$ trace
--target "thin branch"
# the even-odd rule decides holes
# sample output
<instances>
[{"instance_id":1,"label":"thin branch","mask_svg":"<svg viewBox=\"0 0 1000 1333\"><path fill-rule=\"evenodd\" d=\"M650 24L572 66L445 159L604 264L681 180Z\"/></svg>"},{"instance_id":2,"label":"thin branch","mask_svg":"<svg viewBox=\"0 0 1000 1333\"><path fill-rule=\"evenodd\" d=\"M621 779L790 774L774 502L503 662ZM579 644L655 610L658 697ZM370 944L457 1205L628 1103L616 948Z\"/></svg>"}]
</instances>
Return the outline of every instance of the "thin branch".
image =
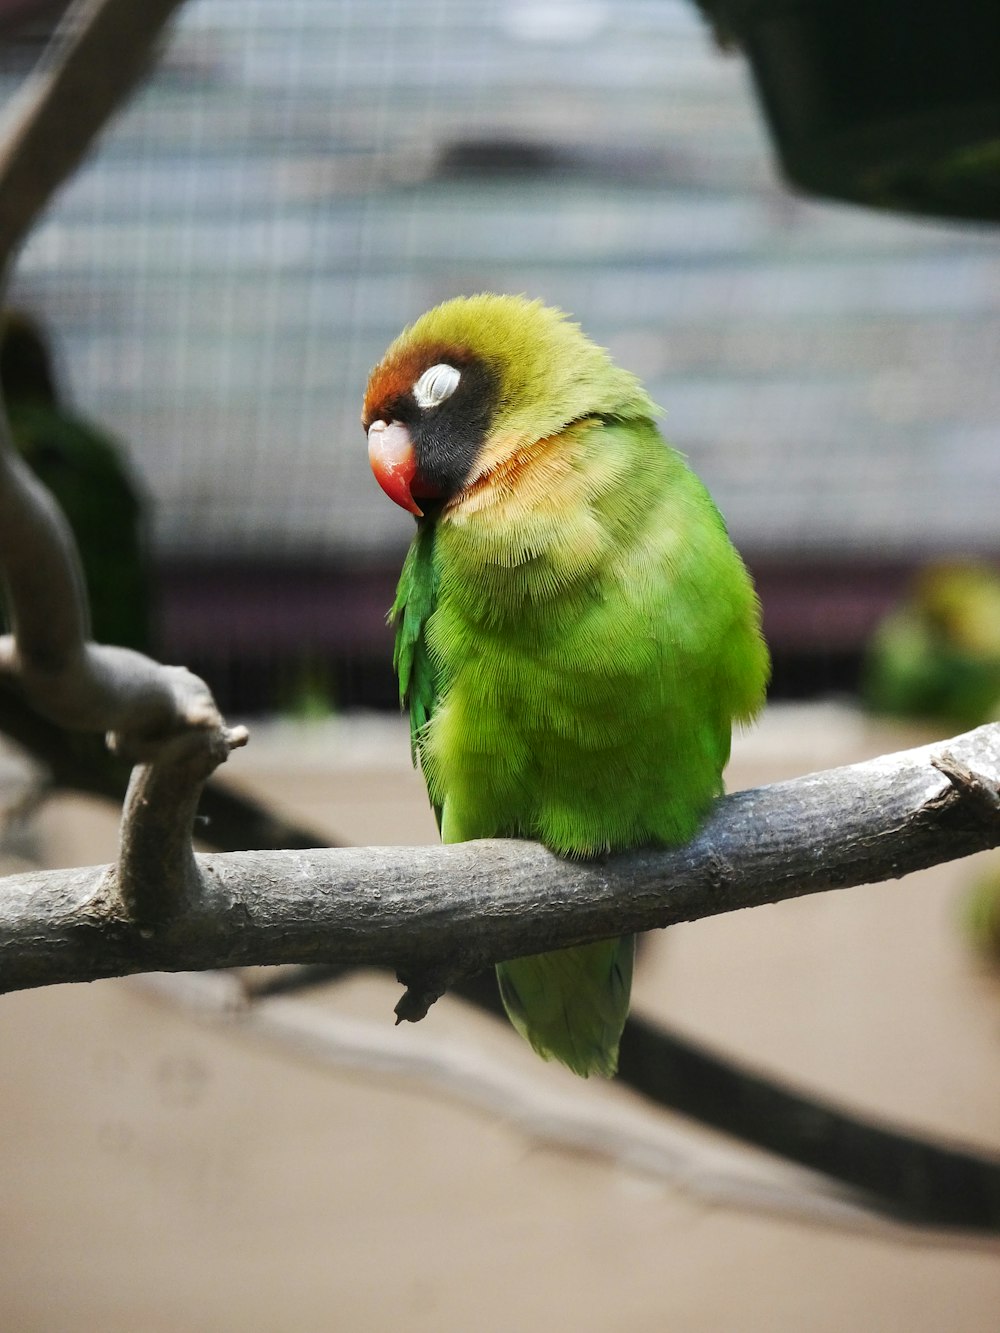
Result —
<instances>
[{"instance_id":1,"label":"thin branch","mask_svg":"<svg viewBox=\"0 0 1000 1333\"><path fill-rule=\"evenodd\" d=\"M498 1120L547 1147L605 1160L634 1175L659 1181L703 1206L783 1218L845 1233L875 1236L896 1243L934 1247L955 1246L997 1252L998 1240L970 1232L943 1231L903 1224L865 1206L857 1196L824 1182L821 1177L759 1157L754 1160L721 1145L707 1146L703 1137L628 1107L623 1101L595 1103L579 1089L568 1095L555 1092L550 1081L509 1070L467 1044L408 1035L404 1041L388 1027L344 1017L288 997L273 997L247 1005L239 980L230 974L166 976L158 973L144 982L155 993L207 1020L227 1022L236 1033L264 1042L280 1052L324 1067L381 1079L405 1079L432 1095L441 1096Z\"/></svg>"},{"instance_id":2,"label":"thin branch","mask_svg":"<svg viewBox=\"0 0 1000 1333\"><path fill-rule=\"evenodd\" d=\"M781 1081L710 1050L639 1015L631 1015L623 1033L619 1061L619 1079L653 1105L669 1106L699 1122L839 1182L881 1213L914 1226L959 1229L1000 1234L1000 1157L986 1150L954 1141L937 1140L896 1126Z\"/></svg>"},{"instance_id":3,"label":"thin branch","mask_svg":"<svg viewBox=\"0 0 1000 1333\"><path fill-rule=\"evenodd\" d=\"M983 1149L930 1138L863 1114L765 1072L632 1011L622 1035L616 1083L636 1091L647 1104L676 1111L702 1124L847 1186L853 1198L884 1215L921 1228L956 1228L972 1232L1000 1234L1000 1158ZM507 1019L493 975L482 974L461 984L454 993L505 1023ZM291 984L290 970L284 969L286 988Z\"/></svg>"},{"instance_id":4,"label":"thin branch","mask_svg":"<svg viewBox=\"0 0 1000 1333\"><path fill-rule=\"evenodd\" d=\"M641 850L594 862L564 862L536 844L506 839L445 846L241 853L197 857L202 893L148 939L106 895L106 870L93 868L19 875L7 880L0 904L0 991L154 970L194 970L255 964L340 962L391 966L408 976L470 975L495 961L857 884L887 879L1000 845L1000 822L933 765L944 749L988 784L1000 785L1000 725L994 724L942 743L721 798L697 837L681 848Z\"/></svg>"},{"instance_id":5,"label":"thin branch","mask_svg":"<svg viewBox=\"0 0 1000 1333\"><path fill-rule=\"evenodd\" d=\"M191 847L193 824L203 782L233 747L246 743L246 729L226 730L207 685L184 668L163 666L130 649L87 642L86 600L72 538L60 511L11 449L0 444L0 560L13 634L0 637L0 668L34 708L52 723L82 730L107 730L113 751L139 763L122 827L121 854L116 872L105 877L102 892L120 895L127 913L145 930L184 910L187 902L202 895Z\"/></svg>"},{"instance_id":6,"label":"thin branch","mask_svg":"<svg viewBox=\"0 0 1000 1333\"><path fill-rule=\"evenodd\" d=\"M764 1150L848 1187L855 1202L910 1226L930 1229L953 1228L969 1232L1000 1234L1000 1158L981 1149L933 1139L860 1113L744 1063L632 1010L623 1031L615 1085L637 1092L648 1105L675 1111L743 1143ZM209 1015L217 1011L219 989L241 996L244 1007L300 996L304 992L358 975L358 969L341 966L288 967L187 975L177 981L177 997L196 1005L202 996ZM501 1021L514 1038L491 970L458 983L450 994ZM171 977L160 973L156 987L172 993Z\"/></svg>"}]
</instances>

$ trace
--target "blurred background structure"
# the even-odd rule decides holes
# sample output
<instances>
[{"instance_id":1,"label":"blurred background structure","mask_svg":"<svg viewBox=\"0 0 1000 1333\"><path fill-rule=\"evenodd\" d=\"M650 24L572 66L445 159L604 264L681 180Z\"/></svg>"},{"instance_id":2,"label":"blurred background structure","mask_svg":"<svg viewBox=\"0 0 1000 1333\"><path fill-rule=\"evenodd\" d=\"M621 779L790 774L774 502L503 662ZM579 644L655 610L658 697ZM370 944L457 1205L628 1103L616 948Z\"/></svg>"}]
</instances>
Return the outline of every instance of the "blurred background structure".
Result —
<instances>
[{"instance_id":1,"label":"blurred background structure","mask_svg":"<svg viewBox=\"0 0 1000 1333\"><path fill-rule=\"evenodd\" d=\"M183 9L155 73L28 243L11 294L51 329L74 404L128 444L135 469L153 500L165 655L201 670L230 710L261 711L314 691L337 704L394 704L385 613L411 522L385 501L370 477L357 412L368 369L403 324L442 298L483 289L527 292L566 308L646 382L665 412L664 430L709 484L759 581L776 662L775 693L802 696L855 685L861 646L916 564L932 555L999 553L1000 253L995 232L795 198L779 178L742 57L722 55L689 0L449 0L412 7L385 0L193 0ZM5 30L0 95L9 95L38 53L38 25Z\"/></svg>"}]
</instances>

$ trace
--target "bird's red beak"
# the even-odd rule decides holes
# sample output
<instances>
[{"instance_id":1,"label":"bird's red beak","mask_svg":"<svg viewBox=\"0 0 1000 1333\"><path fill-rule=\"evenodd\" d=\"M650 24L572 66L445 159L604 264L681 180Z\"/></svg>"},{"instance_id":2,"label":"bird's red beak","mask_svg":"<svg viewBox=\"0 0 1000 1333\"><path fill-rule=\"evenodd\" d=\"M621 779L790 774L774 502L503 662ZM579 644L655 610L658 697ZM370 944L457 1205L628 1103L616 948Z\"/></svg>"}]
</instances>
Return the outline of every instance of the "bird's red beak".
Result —
<instances>
[{"instance_id":1,"label":"bird's red beak","mask_svg":"<svg viewBox=\"0 0 1000 1333\"><path fill-rule=\"evenodd\" d=\"M368 429L368 449L371 468L380 487L395 503L416 516L422 516L423 512L415 502L411 490L417 471L417 462L410 433L405 425L397 421L375 420Z\"/></svg>"}]
</instances>

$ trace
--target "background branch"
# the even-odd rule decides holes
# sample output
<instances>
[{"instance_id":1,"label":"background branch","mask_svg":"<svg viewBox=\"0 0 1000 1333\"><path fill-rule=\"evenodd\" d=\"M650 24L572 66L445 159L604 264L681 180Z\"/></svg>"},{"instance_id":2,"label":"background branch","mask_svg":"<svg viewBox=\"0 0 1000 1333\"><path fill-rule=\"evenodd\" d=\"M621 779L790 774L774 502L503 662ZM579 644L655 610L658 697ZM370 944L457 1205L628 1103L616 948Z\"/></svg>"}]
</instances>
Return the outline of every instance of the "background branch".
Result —
<instances>
[{"instance_id":1,"label":"background branch","mask_svg":"<svg viewBox=\"0 0 1000 1333\"><path fill-rule=\"evenodd\" d=\"M849 1187L851 1204L860 1213L862 1227L878 1226L875 1215L922 1228L954 1228L970 1234L1000 1234L1000 1157L954 1143L943 1142L881 1122L749 1066L632 1009L622 1035L616 1085L635 1091L649 1105L664 1108ZM271 1002L297 999L302 992L358 975L350 966L313 966L153 977L149 984L159 992L209 1017L238 1018L252 1030L273 1030L278 1037L287 1027L271 1023ZM295 1003L285 1011L292 1048L310 1053L310 1043L296 1040L297 1025L317 1035L320 1058L334 1060L341 1020L324 1008ZM510 1030L492 969L457 983L451 994L498 1019ZM822 1205L815 1212L813 1190L801 1182L784 1203L817 1221L854 1226L851 1218L832 1219ZM405 1066L407 1050L373 1034L370 1069L381 1070L386 1048ZM715 1181L726 1204L740 1205L739 1196L730 1198L728 1182ZM421 1047L408 1071L421 1076L426 1058ZM754 1196L754 1206L768 1210L775 1201ZM648 1164L654 1174L671 1165L654 1159ZM503 1116L507 1103L500 1098L490 1108ZM607 1141L626 1151L611 1130ZM559 1141L574 1142L571 1128ZM538 1134L528 1118L522 1127ZM361 1051L356 1051L353 1063L362 1065ZM900 1228L889 1223L890 1235Z\"/></svg>"},{"instance_id":2,"label":"background branch","mask_svg":"<svg viewBox=\"0 0 1000 1333\"><path fill-rule=\"evenodd\" d=\"M841 1120L863 1132L885 1136L890 1175L899 1158L896 1141L903 1144L911 1167L916 1153L929 1168L903 1187L912 1206L901 1209L896 1195L859 1196L818 1177L762 1157L750 1160L662 1118L652 1119L623 1099L593 1101L581 1087L567 1094L555 1088L539 1066L539 1077L521 1074L467 1044L414 1034L402 1044L387 1026L339 1015L273 988L249 1004L239 978L231 972L147 977L143 983L154 993L205 1021L227 1024L234 1033L263 1041L280 1052L328 1068L375 1078L401 1079L509 1124L531 1140L553 1149L609 1159L635 1175L660 1181L707 1206L780 1217L853 1234L874 1235L899 1244L997 1246L994 1234L1000 1225L1000 1163L887 1132L830 1107L836 1129ZM670 1061L671 1046L728 1073L726 1067L700 1048L633 1016L625 1029L654 1036L658 1065L665 1049L668 1078L683 1085L688 1071ZM961 1185L965 1177L972 1181L971 1207L951 1217L941 1211L937 1185ZM485 975L458 993L503 1018L494 977ZM984 1214L981 1204L987 1184L993 1187L993 1210ZM800 1097L797 1112L800 1121L813 1104ZM745 1078L768 1090L768 1082L747 1071ZM637 1086L621 1069L617 1083ZM657 1105L671 1104L653 1095L647 1099ZM825 1175L844 1180L835 1170Z\"/></svg>"},{"instance_id":3,"label":"background branch","mask_svg":"<svg viewBox=\"0 0 1000 1333\"><path fill-rule=\"evenodd\" d=\"M16 250L61 185L70 177L117 108L125 101L148 68L159 33L184 0L78 0L70 8L35 71L7 107L0 128L0 270L5 269Z\"/></svg>"}]
</instances>

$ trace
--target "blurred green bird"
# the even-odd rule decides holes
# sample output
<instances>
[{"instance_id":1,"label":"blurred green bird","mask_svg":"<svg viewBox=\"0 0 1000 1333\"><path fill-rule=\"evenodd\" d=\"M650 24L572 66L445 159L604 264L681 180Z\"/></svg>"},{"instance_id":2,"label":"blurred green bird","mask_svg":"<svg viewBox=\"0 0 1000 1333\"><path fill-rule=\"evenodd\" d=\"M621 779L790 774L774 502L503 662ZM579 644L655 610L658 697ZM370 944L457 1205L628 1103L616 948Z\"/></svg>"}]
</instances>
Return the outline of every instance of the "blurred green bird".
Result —
<instances>
[{"instance_id":1,"label":"blurred green bird","mask_svg":"<svg viewBox=\"0 0 1000 1333\"><path fill-rule=\"evenodd\" d=\"M20 310L6 310L0 318L0 382L13 441L21 456L58 502L76 539L90 602L93 639L149 652L152 646L153 605L152 582L147 539L147 501L132 474L123 448L107 435L63 406L58 390L47 340L36 320Z\"/></svg>"},{"instance_id":2,"label":"blurred green bird","mask_svg":"<svg viewBox=\"0 0 1000 1333\"><path fill-rule=\"evenodd\" d=\"M869 645L862 677L862 697L867 707L873 712L924 719L965 729L1000 717L1000 571L984 561L967 559L932 563L919 572L907 596L878 628Z\"/></svg>"}]
</instances>

